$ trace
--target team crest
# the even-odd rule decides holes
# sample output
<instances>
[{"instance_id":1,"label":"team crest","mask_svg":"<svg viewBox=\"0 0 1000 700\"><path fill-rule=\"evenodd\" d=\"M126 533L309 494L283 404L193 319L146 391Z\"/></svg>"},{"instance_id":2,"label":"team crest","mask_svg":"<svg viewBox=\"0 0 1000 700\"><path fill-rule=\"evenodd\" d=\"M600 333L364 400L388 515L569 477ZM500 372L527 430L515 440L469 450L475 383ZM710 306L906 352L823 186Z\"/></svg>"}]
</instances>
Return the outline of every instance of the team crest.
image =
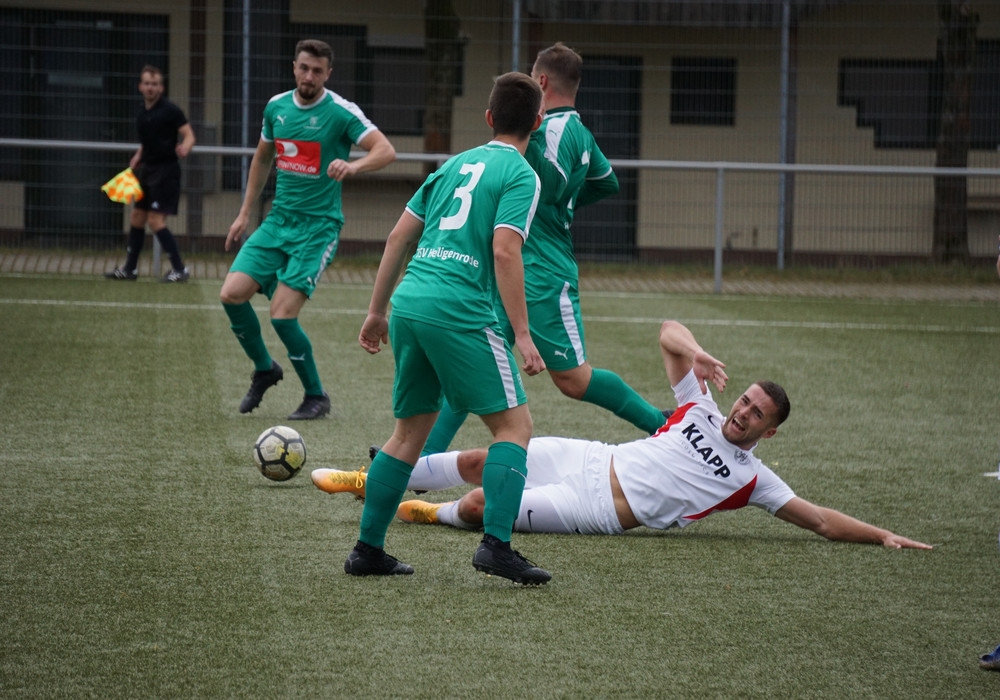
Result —
<instances>
[{"instance_id":1,"label":"team crest","mask_svg":"<svg viewBox=\"0 0 1000 700\"><path fill-rule=\"evenodd\" d=\"M734 458L738 464L743 465L747 465L750 460L750 455L746 452L740 449L736 449L734 453Z\"/></svg>"}]
</instances>

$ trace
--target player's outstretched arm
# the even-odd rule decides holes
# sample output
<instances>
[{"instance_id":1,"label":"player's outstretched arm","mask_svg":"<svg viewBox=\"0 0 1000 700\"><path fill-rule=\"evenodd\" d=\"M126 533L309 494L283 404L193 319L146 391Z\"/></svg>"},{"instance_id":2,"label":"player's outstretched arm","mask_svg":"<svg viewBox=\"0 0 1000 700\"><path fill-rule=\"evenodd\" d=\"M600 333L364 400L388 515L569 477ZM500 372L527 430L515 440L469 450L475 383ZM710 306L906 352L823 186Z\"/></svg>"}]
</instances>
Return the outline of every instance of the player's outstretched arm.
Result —
<instances>
[{"instance_id":1,"label":"player's outstretched arm","mask_svg":"<svg viewBox=\"0 0 1000 700\"><path fill-rule=\"evenodd\" d=\"M903 548L932 549L930 545L903 537L889 531L864 522L833 509L815 505L803 499L796 497L775 512L776 517L795 525L812 531L830 540L847 542L877 544L896 549Z\"/></svg>"}]
</instances>

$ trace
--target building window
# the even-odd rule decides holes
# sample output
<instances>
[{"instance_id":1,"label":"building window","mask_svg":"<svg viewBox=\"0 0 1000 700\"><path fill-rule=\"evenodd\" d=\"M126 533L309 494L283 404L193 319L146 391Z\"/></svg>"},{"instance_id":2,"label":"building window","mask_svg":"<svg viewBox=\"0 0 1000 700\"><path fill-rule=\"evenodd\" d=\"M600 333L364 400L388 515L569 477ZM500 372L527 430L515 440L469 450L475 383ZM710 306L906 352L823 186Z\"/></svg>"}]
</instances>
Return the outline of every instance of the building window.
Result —
<instances>
[{"instance_id":1,"label":"building window","mask_svg":"<svg viewBox=\"0 0 1000 700\"><path fill-rule=\"evenodd\" d=\"M845 59L840 61L838 80L838 106L855 106L857 126L872 128L875 148L889 148L931 149L936 147L942 108L942 70L939 62L931 60ZM1000 40L985 40L977 43L970 99L970 148L994 151L1000 145Z\"/></svg>"},{"instance_id":2,"label":"building window","mask_svg":"<svg viewBox=\"0 0 1000 700\"><path fill-rule=\"evenodd\" d=\"M426 65L426 52L422 49L390 48L377 47L370 50L371 81L370 86L371 104L366 106L366 113L382 132L391 135L419 135L423 134L424 92Z\"/></svg>"},{"instance_id":3,"label":"building window","mask_svg":"<svg viewBox=\"0 0 1000 700\"><path fill-rule=\"evenodd\" d=\"M875 147L880 148L928 148L934 146L937 128L936 121L932 116L935 111L933 81L935 70L932 60L852 59L841 61L838 79L838 106L855 106L857 126L873 129Z\"/></svg>"},{"instance_id":4,"label":"building window","mask_svg":"<svg viewBox=\"0 0 1000 700\"><path fill-rule=\"evenodd\" d=\"M735 125L736 59L718 58L674 57L671 63L670 124L678 125L731 126Z\"/></svg>"}]
</instances>

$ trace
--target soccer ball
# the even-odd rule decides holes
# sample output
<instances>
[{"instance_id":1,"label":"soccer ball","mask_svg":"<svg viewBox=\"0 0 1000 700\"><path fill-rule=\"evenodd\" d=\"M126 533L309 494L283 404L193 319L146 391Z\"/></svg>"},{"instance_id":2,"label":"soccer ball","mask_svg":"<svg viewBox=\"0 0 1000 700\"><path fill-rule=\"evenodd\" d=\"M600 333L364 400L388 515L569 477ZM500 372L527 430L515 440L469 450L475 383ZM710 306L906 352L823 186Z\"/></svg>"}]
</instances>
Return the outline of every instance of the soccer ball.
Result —
<instances>
[{"instance_id":1,"label":"soccer ball","mask_svg":"<svg viewBox=\"0 0 1000 700\"><path fill-rule=\"evenodd\" d=\"M284 426L274 426L267 429L257 438L252 451L254 461L262 474L273 481L285 481L292 478L299 472L306 462L306 449L302 436L294 429Z\"/></svg>"}]
</instances>

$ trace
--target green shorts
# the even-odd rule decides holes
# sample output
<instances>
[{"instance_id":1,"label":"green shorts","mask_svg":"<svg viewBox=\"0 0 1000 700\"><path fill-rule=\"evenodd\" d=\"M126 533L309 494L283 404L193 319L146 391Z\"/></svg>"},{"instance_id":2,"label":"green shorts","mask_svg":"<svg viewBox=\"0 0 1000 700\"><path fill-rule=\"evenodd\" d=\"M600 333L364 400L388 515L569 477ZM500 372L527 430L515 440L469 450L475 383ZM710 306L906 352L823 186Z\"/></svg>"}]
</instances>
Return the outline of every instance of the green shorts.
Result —
<instances>
[{"instance_id":1,"label":"green shorts","mask_svg":"<svg viewBox=\"0 0 1000 700\"><path fill-rule=\"evenodd\" d=\"M541 290L535 284L527 304L529 326L532 338L548 369L555 371L567 371L582 365L586 360L585 342L578 288L567 281L554 280L555 284L543 294L537 294Z\"/></svg>"},{"instance_id":2,"label":"green shorts","mask_svg":"<svg viewBox=\"0 0 1000 700\"><path fill-rule=\"evenodd\" d=\"M491 326L477 331L456 331L392 314L389 321L389 335L395 359L395 374L393 392L393 409L396 419L440 411L445 396L452 409L466 411L478 415L487 415L525 404L527 400L515 359L499 328Z\"/></svg>"},{"instance_id":3,"label":"green shorts","mask_svg":"<svg viewBox=\"0 0 1000 700\"><path fill-rule=\"evenodd\" d=\"M243 243L229 271L246 273L260 285L262 293L271 298L279 282L310 297L314 291L324 271L333 260L339 241L341 223L335 220L311 217L297 218L273 211Z\"/></svg>"}]
</instances>

